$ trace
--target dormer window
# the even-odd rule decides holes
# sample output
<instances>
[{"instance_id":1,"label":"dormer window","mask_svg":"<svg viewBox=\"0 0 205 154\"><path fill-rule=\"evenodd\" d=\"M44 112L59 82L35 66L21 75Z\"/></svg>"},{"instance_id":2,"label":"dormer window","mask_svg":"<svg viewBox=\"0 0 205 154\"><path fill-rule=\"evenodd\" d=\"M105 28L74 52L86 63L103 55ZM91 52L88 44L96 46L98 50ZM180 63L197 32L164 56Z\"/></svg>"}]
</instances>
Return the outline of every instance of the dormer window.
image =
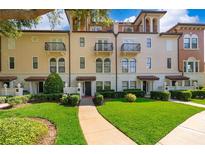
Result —
<instances>
[{"instance_id":1,"label":"dormer window","mask_svg":"<svg viewBox=\"0 0 205 154\"><path fill-rule=\"evenodd\" d=\"M91 26L90 29L92 31L102 31L102 26Z\"/></svg>"},{"instance_id":2,"label":"dormer window","mask_svg":"<svg viewBox=\"0 0 205 154\"><path fill-rule=\"evenodd\" d=\"M133 27L129 26L124 26L124 32L133 32Z\"/></svg>"}]
</instances>

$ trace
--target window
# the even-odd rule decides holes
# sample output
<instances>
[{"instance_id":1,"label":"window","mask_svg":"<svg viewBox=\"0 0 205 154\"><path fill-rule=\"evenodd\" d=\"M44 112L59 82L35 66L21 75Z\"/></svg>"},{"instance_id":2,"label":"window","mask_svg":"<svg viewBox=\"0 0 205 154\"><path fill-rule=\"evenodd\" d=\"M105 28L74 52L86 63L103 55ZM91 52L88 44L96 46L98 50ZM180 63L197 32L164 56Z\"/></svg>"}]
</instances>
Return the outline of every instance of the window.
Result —
<instances>
[{"instance_id":1,"label":"window","mask_svg":"<svg viewBox=\"0 0 205 154\"><path fill-rule=\"evenodd\" d=\"M133 32L133 27L129 26L125 26L124 28L124 32Z\"/></svg>"},{"instance_id":2,"label":"window","mask_svg":"<svg viewBox=\"0 0 205 154\"><path fill-rule=\"evenodd\" d=\"M110 90L111 88L111 82L109 81L105 81L104 84L104 90Z\"/></svg>"},{"instance_id":3,"label":"window","mask_svg":"<svg viewBox=\"0 0 205 154\"><path fill-rule=\"evenodd\" d=\"M196 38L192 38L192 48L196 49L198 46L198 39Z\"/></svg>"},{"instance_id":4,"label":"window","mask_svg":"<svg viewBox=\"0 0 205 154\"><path fill-rule=\"evenodd\" d=\"M80 47L85 47L85 38L84 37L80 37Z\"/></svg>"},{"instance_id":5,"label":"window","mask_svg":"<svg viewBox=\"0 0 205 154\"><path fill-rule=\"evenodd\" d=\"M184 72L187 72L186 60L185 62L184 60Z\"/></svg>"},{"instance_id":6,"label":"window","mask_svg":"<svg viewBox=\"0 0 205 154\"><path fill-rule=\"evenodd\" d=\"M151 69L151 57L147 57L146 62L146 67L147 69Z\"/></svg>"},{"instance_id":7,"label":"window","mask_svg":"<svg viewBox=\"0 0 205 154\"><path fill-rule=\"evenodd\" d=\"M109 58L106 58L104 61L104 73L110 73L111 71L111 62Z\"/></svg>"},{"instance_id":8,"label":"window","mask_svg":"<svg viewBox=\"0 0 205 154\"><path fill-rule=\"evenodd\" d=\"M194 72L194 62L188 62L187 65L188 69L187 67L188 71L189 72Z\"/></svg>"},{"instance_id":9,"label":"window","mask_svg":"<svg viewBox=\"0 0 205 154\"><path fill-rule=\"evenodd\" d=\"M123 73L127 73L128 71L128 59L123 59L122 62L122 71Z\"/></svg>"},{"instance_id":10,"label":"window","mask_svg":"<svg viewBox=\"0 0 205 154\"><path fill-rule=\"evenodd\" d=\"M123 89L128 89L129 87L129 82L127 81L122 81L122 89L125 90Z\"/></svg>"},{"instance_id":11,"label":"window","mask_svg":"<svg viewBox=\"0 0 205 154\"><path fill-rule=\"evenodd\" d=\"M130 81L130 89L136 89L136 81Z\"/></svg>"},{"instance_id":12,"label":"window","mask_svg":"<svg viewBox=\"0 0 205 154\"><path fill-rule=\"evenodd\" d=\"M96 81L96 90L97 92L103 90L103 82L101 81Z\"/></svg>"},{"instance_id":13,"label":"window","mask_svg":"<svg viewBox=\"0 0 205 154\"><path fill-rule=\"evenodd\" d=\"M13 57L9 57L9 67L10 69L14 69L15 67L15 58Z\"/></svg>"},{"instance_id":14,"label":"window","mask_svg":"<svg viewBox=\"0 0 205 154\"><path fill-rule=\"evenodd\" d=\"M151 48L151 44L152 46L151 42L151 38L147 38L147 48Z\"/></svg>"},{"instance_id":15,"label":"window","mask_svg":"<svg viewBox=\"0 0 205 154\"><path fill-rule=\"evenodd\" d=\"M80 57L80 69L85 69L85 57Z\"/></svg>"},{"instance_id":16,"label":"window","mask_svg":"<svg viewBox=\"0 0 205 154\"><path fill-rule=\"evenodd\" d=\"M9 38L8 39L8 48L9 50L14 49L15 49L15 39Z\"/></svg>"},{"instance_id":17,"label":"window","mask_svg":"<svg viewBox=\"0 0 205 154\"><path fill-rule=\"evenodd\" d=\"M33 57L33 69L38 69L38 57Z\"/></svg>"},{"instance_id":18,"label":"window","mask_svg":"<svg viewBox=\"0 0 205 154\"><path fill-rule=\"evenodd\" d=\"M184 48L190 48L190 38L184 38Z\"/></svg>"},{"instance_id":19,"label":"window","mask_svg":"<svg viewBox=\"0 0 205 154\"><path fill-rule=\"evenodd\" d=\"M171 58L167 58L167 68L170 69L171 69Z\"/></svg>"},{"instance_id":20,"label":"window","mask_svg":"<svg viewBox=\"0 0 205 154\"><path fill-rule=\"evenodd\" d=\"M50 71L51 73L56 72L57 72L57 68L56 64L57 66L56 59L55 58L51 58L50 61Z\"/></svg>"},{"instance_id":21,"label":"window","mask_svg":"<svg viewBox=\"0 0 205 154\"><path fill-rule=\"evenodd\" d=\"M103 62L101 58L97 58L99 59L96 59L96 72L98 73L102 73L103 69Z\"/></svg>"},{"instance_id":22,"label":"window","mask_svg":"<svg viewBox=\"0 0 205 154\"><path fill-rule=\"evenodd\" d=\"M195 62L195 72L199 72L199 62Z\"/></svg>"},{"instance_id":23,"label":"window","mask_svg":"<svg viewBox=\"0 0 205 154\"><path fill-rule=\"evenodd\" d=\"M55 49L59 50L61 50L65 47L62 48L62 44L58 43L53 43L50 48L52 49L50 50L57 50ZM51 42L62 42L63 44L63 39L61 38L53 38L52 37Z\"/></svg>"},{"instance_id":24,"label":"window","mask_svg":"<svg viewBox=\"0 0 205 154\"><path fill-rule=\"evenodd\" d=\"M190 86L190 80L185 80L185 86Z\"/></svg>"},{"instance_id":25,"label":"window","mask_svg":"<svg viewBox=\"0 0 205 154\"><path fill-rule=\"evenodd\" d=\"M136 60L135 59L131 59L130 62L130 72L132 73L136 72Z\"/></svg>"},{"instance_id":26,"label":"window","mask_svg":"<svg viewBox=\"0 0 205 154\"><path fill-rule=\"evenodd\" d=\"M64 58L60 58L58 62L58 72L61 73L65 73L65 62Z\"/></svg>"}]
</instances>

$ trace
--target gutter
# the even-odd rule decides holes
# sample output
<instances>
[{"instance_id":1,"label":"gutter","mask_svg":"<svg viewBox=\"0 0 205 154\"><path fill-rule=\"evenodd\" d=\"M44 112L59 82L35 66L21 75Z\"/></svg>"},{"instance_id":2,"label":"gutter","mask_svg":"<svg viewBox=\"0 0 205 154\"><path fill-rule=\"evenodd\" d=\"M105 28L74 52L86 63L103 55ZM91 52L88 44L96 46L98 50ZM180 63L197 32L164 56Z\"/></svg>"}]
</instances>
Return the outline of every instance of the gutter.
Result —
<instances>
[{"instance_id":1,"label":"gutter","mask_svg":"<svg viewBox=\"0 0 205 154\"><path fill-rule=\"evenodd\" d=\"M179 61L180 63L179 52L180 52L179 49L179 39L180 39L182 35L181 35L177 38L177 42L178 56L178 71L182 73L182 76L184 76L184 71L180 70Z\"/></svg>"},{"instance_id":2,"label":"gutter","mask_svg":"<svg viewBox=\"0 0 205 154\"><path fill-rule=\"evenodd\" d=\"M2 70L2 59L1 56L2 58L1 53L2 55L1 48L1 35L0 37L0 73Z\"/></svg>"},{"instance_id":3,"label":"gutter","mask_svg":"<svg viewBox=\"0 0 205 154\"><path fill-rule=\"evenodd\" d=\"M70 34L72 33L68 33L68 44L69 42L68 46L69 45L68 49L69 55L68 54L69 58L69 83L68 84L70 88L71 84L71 45Z\"/></svg>"}]
</instances>

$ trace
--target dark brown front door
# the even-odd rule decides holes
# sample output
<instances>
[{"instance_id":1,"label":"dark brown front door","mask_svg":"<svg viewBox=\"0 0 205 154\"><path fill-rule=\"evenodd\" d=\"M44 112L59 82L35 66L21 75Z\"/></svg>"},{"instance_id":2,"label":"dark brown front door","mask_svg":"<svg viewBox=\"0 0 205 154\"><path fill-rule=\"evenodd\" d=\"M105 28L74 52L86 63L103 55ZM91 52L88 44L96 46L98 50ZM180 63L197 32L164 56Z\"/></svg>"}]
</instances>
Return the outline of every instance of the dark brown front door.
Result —
<instances>
[{"instance_id":1,"label":"dark brown front door","mask_svg":"<svg viewBox=\"0 0 205 154\"><path fill-rule=\"evenodd\" d=\"M39 90L39 93L43 93L43 82L39 82L39 88L38 86Z\"/></svg>"},{"instance_id":2,"label":"dark brown front door","mask_svg":"<svg viewBox=\"0 0 205 154\"><path fill-rule=\"evenodd\" d=\"M145 81L143 81L143 90L146 94L147 92L147 82Z\"/></svg>"},{"instance_id":3,"label":"dark brown front door","mask_svg":"<svg viewBox=\"0 0 205 154\"><path fill-rule=\"evenodd\" d=\"M85 96L91 96L91 82L85 82Z\"/></svg>"}]
</instances>

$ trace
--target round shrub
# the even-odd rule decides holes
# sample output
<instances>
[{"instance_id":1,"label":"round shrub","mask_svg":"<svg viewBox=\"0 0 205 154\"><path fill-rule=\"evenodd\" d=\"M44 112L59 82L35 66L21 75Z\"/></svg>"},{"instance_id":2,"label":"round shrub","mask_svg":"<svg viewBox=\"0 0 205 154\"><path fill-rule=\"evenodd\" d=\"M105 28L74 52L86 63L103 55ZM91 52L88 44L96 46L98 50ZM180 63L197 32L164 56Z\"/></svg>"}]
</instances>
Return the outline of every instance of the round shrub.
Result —
<instances>
[{"instance_id":1,"label":"round shrub","mask_svg":"<svg viewBox=\"0 0 205 154\"><path fill-rule=\"evenodd\" d=\"M69 105L74 106L76 106L78 104L79 100L80 100L79 95L73 95L69 96L70 98Z\"/></svg>"},{"instance_id":2,"label":"round shrub","mask_svg":"<svg viewBox=\"0 0 205 154\"><path fill-rule=\"evenodd\" d=\"M44 89L44 93L49 94L58 93L62 93L63 91L63 86L64 88L63 82L60 76L56 73L51 73L48 77L46 81L45 82Z\"/></svg>"},{"instance_id":3,"label":"round shrub","mask_svg":"<svg viewBox=\"0 0 205 154\"><path fill-rule=\"evenodd\" d=\"M60 100L61 104L67 105L68 103L68 95L64 94Z\"/></svg>"},{"instance_id":4,"label":"round shrub","mask_svg":"<svg viewBox=\"0 0 205 154\"><path fill-rule=\"evenodd\" d=\"M136 96L133 94L130 93L125 96L125 97L128 102L135 102L136 100Z\"/></svg>"},{"instance_id":5,"label":"round shrub","mask_svg":"<svg viewBox=\"0 0 205 154\"><path fill-rule=\"evenodd\" d=\"M4 96L0 96L0 104L3 103L5 103L7 98Z\"/></svg>"},{"instance_id":6,"label":"round shrub","mask_svg":"<svg viewBox=\"0 0 205 154\"><path fill-rule=\"evenodd\" d=\"M36 144L41 140L43 136L44 136L48 133L48 129L47 126L39 122L32 120L24 118L2 118L4 119L0 119L0 131L1 129L0 137L0 145L19 145Z\"/></svg>"},{"instance_id":7,"label":"round shrub","mask_svg":"<svg viewBox=\"0 0 205 154\"><path fill-rule=\"evenodd\" d=\"M102 105L104 100L104 96L100 94L96 94L96 95L93 99L94 104L97 105Z\"/></svg>"}]
</instances>

